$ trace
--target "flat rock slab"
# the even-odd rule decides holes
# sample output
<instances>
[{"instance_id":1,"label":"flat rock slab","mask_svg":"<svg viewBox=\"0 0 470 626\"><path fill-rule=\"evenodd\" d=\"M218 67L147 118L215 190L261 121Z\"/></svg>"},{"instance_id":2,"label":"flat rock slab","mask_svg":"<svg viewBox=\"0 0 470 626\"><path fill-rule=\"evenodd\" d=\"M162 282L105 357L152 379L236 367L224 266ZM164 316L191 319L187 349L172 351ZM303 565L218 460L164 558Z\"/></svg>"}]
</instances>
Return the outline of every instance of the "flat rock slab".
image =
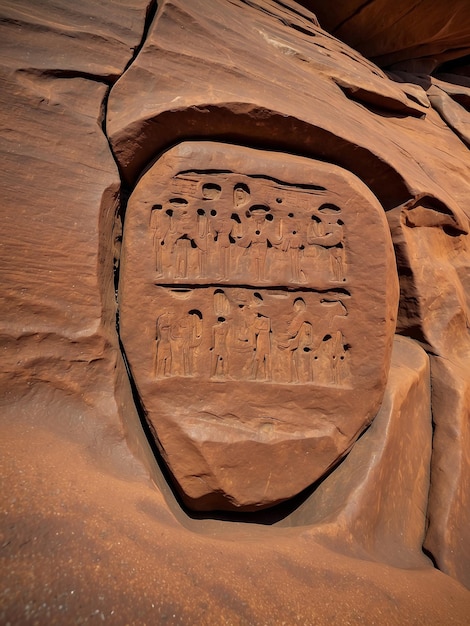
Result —
<instances>
[{"instance_id":1,"label":"flat rock slab","mask_svg":"<svg viewBox=\"0 0 470 626\"><path fill-rule=\"evenodd\" d=\"M395 265L389 230L381 206L367 188L352 174L332 165L300 157L211 142L185 142L165 153L142 177L130 199L126 216L120 289L120 331L129 364L157 442L186 502L195 509L257 509L285 500L317 480L342 457L377 412L383 396L389 366L398 295Z\"/></svg>"}]
</instances>

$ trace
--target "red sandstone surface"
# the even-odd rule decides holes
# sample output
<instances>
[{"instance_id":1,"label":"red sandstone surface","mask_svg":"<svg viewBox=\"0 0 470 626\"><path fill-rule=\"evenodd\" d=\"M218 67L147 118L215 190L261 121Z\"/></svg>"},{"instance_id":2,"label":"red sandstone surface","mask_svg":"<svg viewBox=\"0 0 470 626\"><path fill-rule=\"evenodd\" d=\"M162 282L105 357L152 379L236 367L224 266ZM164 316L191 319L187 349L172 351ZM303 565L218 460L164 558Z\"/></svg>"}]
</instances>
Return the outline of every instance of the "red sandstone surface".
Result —
<instances>
[{"instance_id":1,"label":"red sandstone surface","mask_svg":"<svg viewBox=\"0 0 470 626\"><path fill-rule=\"evenodd\" d=\"M2 623L229 624L467 624L470 611L470 337L470 288L468 110L470 88L464 63L440 65L468 54L470 11L465 3L414 3L408 11L375 2L345 4L341 12L325 3L221 0L176 0L160 2L32 2L1 2L0 100L2 184L0 422L2 492L0 617ZM142 406L128 378L116 326L119 257L126 204L142 174L167 150L181 141L214 141L329 163L359 179L386 212L397 265L385 271L376 288L389 294L398 272L400 299L391 367L378 416L332 472L281 509L252 514L192 514L171 491L172 477L155 459L164 449L141 424ZM364 232L363 255L374 259L375 242Z\"/></svg>"}]
</instances>

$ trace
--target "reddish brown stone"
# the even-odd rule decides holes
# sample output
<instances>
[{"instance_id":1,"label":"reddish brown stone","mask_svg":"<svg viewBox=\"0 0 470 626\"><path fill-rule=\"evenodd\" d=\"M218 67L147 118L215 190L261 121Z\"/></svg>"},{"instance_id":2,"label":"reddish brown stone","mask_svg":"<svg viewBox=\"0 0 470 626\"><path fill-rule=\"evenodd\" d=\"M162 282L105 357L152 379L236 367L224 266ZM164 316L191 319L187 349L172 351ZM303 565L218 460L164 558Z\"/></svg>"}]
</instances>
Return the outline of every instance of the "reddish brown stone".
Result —
<instances>
[{"instance_id":1,"label":"reddish brown stone","mask_svg":"<svg viewBox=\"0 0 470 626\"><path fill-rule=\"evenodd\" d=\"M421 104L408 96L399 83L387 79L380 69L317 27L312 17L301 22L308 35L283 24L284 14L275 4L267 3L273 16L269 17L264 10L247 9L251 26L248 30L239 19L239 9L231 3L214 0L211 20L196 1L174 0L162 3L140 54L110 94L107 121L107 130L125 179L133 184L142 171L161 153L179 141L195 137L274 149L328 161L352 171L371 188L385 209L391 209L422 193L437 198L459 217L467 210L468 172L468 150L429 106L425 92L421 91ZM182 30L188 33L183 42L176 37ZM230 31L230 37L220 35ZM413 148L404 149L410 142Z\"/></svg>"},{"instance_id":2,"label":"reddish brown stone","mask_svg":"<svg viewBox=\"0 0 470 626\"><path fill-rule=\"evenodd\" d=\"M429 198L423 198L393 211L388 214L402 272L401 287L401 301L398 324L399 329L416 337L431 351L434 431L431 485L428 511L429 529L426 546L442 569L457 576L466 585L470 585L469 556L470 506L468 484L470 474L469 439L469 401L470 341L468 332L470 315L469 298L470 254L467 236L439 204L429 211Z\"/></svg>"},{"instance_id":3,"label":"reddish brown stone","mask_svg":"<svg viewBox=\"0 0 470 626\"><path fill-rule=\"evenodd\" d=\"M468 623L469 592L451 578L434 569L400 569L379 563L345 557L320 545L304 528L288 529L276 526L191 519L184 515L175 503L168 502L148 479L130 474L128 460L117 455L103 463L109 446L81 445L67 428L58 434L56 416L47 414L68 405L56 392L57 404L50 404L50 397L36 392L36 410L32 416L30 398L8 410L2 409L0 462L2 475L8 478L8 491L3 488L1 502L2 550L0 554L2 589L0 612L2 623L33 623L57 625L100 622L135 623L235 624L265 624L268 618L272 623L307 624L311 622L362 625L365 620L399 625L406 621L435 626L447 623L464 626Z\"/></svg>"},{"instance_id":4,"label":"reddish brown stone","mask_svg":"<svg viewBox=\"0 0 470 626\"><path fill-rule=\"evenodd\" d=\"M126 215L120 289L120 329L124 348L146 413L166 461L191 507L205 510L228 508L255 509L286 500L321 477L348 449L379 409L387 377L398 296L393 255L386 219L380 205L358 179L338 167L288 155L214 143L183 143L166 153L143 175L130 199ZM369 259L363 252L363 240L374 241L374 259Z\"/></svg>"},{"instance_id":5,"label":"reddish brown stone","mask_svg":"<svg viewBox=\"0 0 470 626\"><path fill-rule=\"evenodd\" d=\"M422 340L422 327L427 328L423 344L431 351L453 362L457 345L463 355L470 350L466 328L469 265L468 204L470 173L468 149L427 100L426 90L433 82L408 75L408 84L387 81L380 71L317 29L314 19L303 15L302 27L311 35L299 35L298 28L282 26L278 7L269 4L270 19L264 11L250 11L250 29L241 27L234 7L213 3L217 23L208 19L196 4L177 0L162 5L141 54L113 91L110 100L108 129L124 174L131 181L152 158L174 142L194 135L240 142L249 136L251 145L270 147L331 161L352 171L372 189L386 210L399 206L412 207L406 210L406 226L415 243L410 248L393 226L402 293L398 330ZM447 501L449 510L458 510L450 503L459 499L459 491L440 489L438 499ZM175 33L190 22L192 37L175 47ZM468 522L451 524L458 544ZM436 424L449 418L436 407L433 413ZM154 83L146 79L144 94L138 88L142 75L155 77ZM437 523L435 531L443 533L442 545L446 543L445 521ZM466 407L465 390L461 388L459 406ZM466 442L453 439L459 455ZM222 46L231 52L222 57L214 52ZM232 34L220 41L220 26ZM212 43L209 48L200 45L202 35ZM216 89L206 90L216 74ZM470 366L465 356L462 368L467 372ZM463 553L452 552L457 563ZM468 508L464 505L459 514L468 515ZM458 109L463 124L465 110ZM256 49L256 61L250 52ZM433 382L433 393L439 386Z\"/></svg>"},{"instance_id":6,"label":"reddish brown stone","mask_svg":"<svg viewBox=\"0 0 470 626\"><path fill-rule=\"evenodd\" d=\"M408 75L405 84L392 80L358 53L321 30L314 16L290 0L248 2L213 0L210 13L204 0L145 3L21 2L3 5L0 108L2 119L1 363L2 571L1 622L73 623L111 618L123 623L183 622L188 623L380 623L467 624L470 596L450 575L468 584L468 372L469 216L470 172L467 148L462 141L466 101L464 74L436 79ZM402 292L398 329L431 352L434 435L426 547L446 575L426 564L418 552L424 511L412 508L409 486L421 507L426 473L412 452L414 440L428 454L423 430L414 422L400 438L395 427L383 434L378 422L356 443L350 460L364 459L363 473L354 473L348 486L364 485L360 501L371 506L349 508L346 518L352 529L328 535L332 551L319 544L313 524L293 528L210 519L196 520L185 515L157 467L138 423L115 329L113 247L120 234L116 218L119 177L108 142L109 134L124 182L132 187L150 163L181 140L221 141L319 160L347 169L369 187L391 218ZM424 387L413 370L395 386L393 404L407 412ZM468 46L457 34L467 24L464 17L438 25L444 40L441 60ZM426 24L409 19L403 33L426 45L424 62L433 67L437 49L426 33ZM380 466L394 463L392 441L402 440L407 462L392 476ZM459 104L458 116L451 118L447 98L442 106L426 93L432 83ZM380 36L383 42L402 44L390 24ZM272 521L279 509L257 514L256 521ZM409 529L399 521L400 510L411 518ZM364 256L374 258L370 242L364 242ZM403 59L411 70L413 44ZM393 6L381 14L389 24ZM410 482L412 467L423 470ZM377 476L374 495L368 477ZM400 424L397 411L388 424ZM372 538L359 536L363 526Z\"/></svg>"},{"instance_id":7,"label":"reddish brown stone","mask_svg":"<svg viewBox=\"0 0 470 626\"><path fill-rule=\"evenodd\" d=\"M85 2L72 11L69 2L23 2L2 6L0 72L2 80L0 95L1 136L2 240L0 251L2 282L0 293L2 358L0 365L0 390L6 404L18 402L19 398L29 398L32 416L38 411L37 390L47 387L46 397L60 429L70 430L86 441L104 439L110 445L109 454L129 455L128 444L142 451L142 438L131 395L120 352L115 327L116 306L113 281L114 239L121 181L103 129L103 106L110 86L105 81L121 73L140 40L147 6L143 2L96 12L96 4ZM80 410L83 401L93 412Z\"/></svg>"},{"instance_id":8,"label":"reddish brown stone","mask_svg":"<svg viewBox=\"0 0 470 626\"><path fill-rule=\"evenodd\" d=\"M449 0L444 3L436 1L398 0L391 4L386 0L348 0L332 4L319 0L301 0L301 4L315 12L322 27L369 58L373 58L378 65L385 66L394 63L419 63L419 67L424 68L429 72L442 63L449 60L462 57L470 53L470 8L467 0Z\"/></svg>"},{"instance_id":9,"label":"reddish brown stone","mask_svg":"<svg viewBox=\"0 0 470 626\"><path fill-rule=\"evenodd\" d=\"M426 515L430 476L432 438L430 376L429 359L424 350L411 340L397 336L395 340L390 374L383 403L374 421L339 467L326 478L306 501L289 517L289 524L307 526L312 536L329 547L347 554L387 563L396 567L411 568L432 567L431 563L424 555L422 549L427 524Z\"/></svg>"},{"instance_id":10,"label":"reddish brown stone","mask_svg":"<svg viewBox=\"0 0 470 626\"><path fill-rule=\"evenodd\" d=\"M444 121L448 124L468 147L470 144L470 122L468 113L466 109L453 99L452 94L457 97L464 95L464 101L468 102L470 89L465 90L456 88L451 85L446 90L446 84L442 85L439 80L438 85L434 84L428 89L428 95L434 109L439 112ZM451 95L445 91L451 91Z\"/></svg>"},{"instance_id":11,"label":"reddish brown stone","mask_svg":"<svg viewBox=\"0 0 470 626\"><path fill-rule=\"evenodd\" d=\"M470 534L469 519L470 497L470 432L469 409L470 399L469 364L468 359L453 363L434 355L431 359L434 391L433 396L433 407L438 417L436 421L433 443L433 458L430 493L428 508L429 526L424 546L434 558L438 568L460 581L466 586L470 588Z\"/></svg>"}]
</instances>

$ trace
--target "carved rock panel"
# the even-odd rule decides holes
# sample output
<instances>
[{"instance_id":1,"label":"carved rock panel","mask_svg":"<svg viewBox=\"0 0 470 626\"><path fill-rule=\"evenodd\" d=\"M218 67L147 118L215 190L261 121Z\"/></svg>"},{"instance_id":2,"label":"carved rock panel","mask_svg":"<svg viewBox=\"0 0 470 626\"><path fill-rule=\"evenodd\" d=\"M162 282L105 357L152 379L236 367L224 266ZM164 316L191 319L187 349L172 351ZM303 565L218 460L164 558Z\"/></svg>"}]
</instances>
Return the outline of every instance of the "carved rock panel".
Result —
<instances>
[{"instance_id":1,"label":"carved rock panel","mask_svg":"<svg viewBox=\"0 0 470 626\"><path fill-rule=\"evenodd\" d=\"M347 450L376 413L381 401L388 371L398 295L396 273L388 228L381 207L363 184L351 174L335 166L300 157L208 142L186 142L168 151L143 175L130 199L126 216L120 289L120 323L122 342L151 428L185 501L195 509L232 508L256 509L291 497L322 476Z\"/></svg>"}]
</instances>

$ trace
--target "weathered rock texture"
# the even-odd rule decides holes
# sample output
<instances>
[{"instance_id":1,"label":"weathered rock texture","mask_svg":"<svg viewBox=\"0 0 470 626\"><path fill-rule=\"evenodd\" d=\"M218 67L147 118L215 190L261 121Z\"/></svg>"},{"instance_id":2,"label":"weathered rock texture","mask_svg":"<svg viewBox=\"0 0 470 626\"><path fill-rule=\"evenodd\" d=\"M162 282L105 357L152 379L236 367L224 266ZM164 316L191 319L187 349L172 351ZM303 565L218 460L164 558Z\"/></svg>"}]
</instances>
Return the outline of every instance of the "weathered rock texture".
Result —
<instances>
[{"instance_id":1,"label":"weathered rock texture","mask_svg":"<svg viewBox=\"0 0 470 626\"><path fill-rule=\"evenodd\" d=\"M190 505L198 509L236 508L253 509L272 505L293 496L318 479L341 458L379 409L388 373L398 298L396 270L389 230L383 210L368 189L348 171L318 161L219 143L184 142L161 156L139 182L127 205L120 282L120 325L122 342L146 413L162 449L162 453ZM364 241L373 242L374 258L364 255Z\"/></svg>"},{"instance_id":2,"label":"weathered rock texture","mask_svg":"<svg viewBox=\"0 0 470 626\"><path fill-rule=\"evenodd\" d=\"M388 384L382 407L370 427L340 466L326 478L310 497L284 523L309 526L309 532L323 543L359 557L376 560L405 568L430 566L422 551L426 528L426 513L430 475L432 434L429 359L424 350L411 340L396 336L394 351Z\"/></svg>"},{"instance_id":3,"label":"weathered rock texture","mask_svg":"<svg viewBox=\"0 0 470 626\"><path fill-rule=\"evenodd\" d=\"M2 241L0 247L0 264L2 269L1 310L2 358L0 368L1 387L5 402L14 404L19 397L30 396L32 415L37 410L35 397L41 389L52 406L63 397L62 410L57 409L57 421L61 428L81 429L87 439L95 440L97 431L128 456L127 446L122 446L125 431L131 426L121 424L119 404L126 402L132 411L131 391L119 383L124 373L115 331L115 310L113 275L113 234L120 187L118 171L102 128L104 103L109 87L106 81L122 73L142 35L146 9L145 3L129 4L104 14L92 3L83 3L72 12L69 3L15 3L2 3L1 41L4 52L1 57L2 88L1 103L2 129Z\"/></svg>"},{"instance_id":4,"label":"weathered rock texture","mask_svg":"<svg viewBox=\"0 0 470 626\"><path fill-rule=\"evenodd\" d=\"M381 66L400 64L425 69L429 72L444 62L470 54L470 12L467 0L449 0L443 3L438 0L398 0L391 5L387 0L347 0L331 4L321 0L304 0L300 3L316 13L322 27Z\"/></svg>"},{"instance_id":5,"label":"weathered rock texture","mask_svg":"<svg viewBox=\"0 0 470 626\"><path fill-rule=\"evenodd\" d=\"M1 431L3 474L8 477L9 492L2 492L2 526L5 537L1 554L3 623L65 624L110 622L136 624L141 623L230 624L243 625L287 622L291 624L359 624L376 622L400 625L406 619L417 624L457 624L463 626L468 622L469 593L454 580L432 568L402 569L343 556L319 544L303 528L289 529L270 526L192 520L169 510L169 503L149 481L132 479L126 471L99 470L92 451L30 418L30 403L3 412ZM45 419L42 404L34 416Z\"/></svg>"},{"instance_id":6,"label":"weathered rock texture","mask_svg":"<svg viewBox=\"0 0 470 626\"><path fill-rule=\"evenodd\" d=\"M467 147L432 107L426 92L433 82L409 74L406 82L389 81L382 72L343 44L320 30L312 16L290 12L276 3L265 3L262 10L239 3L214 2L210 16L200 4L178 0L162 4L140 54L111 93L108 110L108 131L124 176L130 183L163 149L187 137L222 140L290 152L333 162L353 172L371 188L393 221L396 211L406 212L406 228L420 246L431 238L439 240L438 247L418 253L415 247L402 249L400 236L395 235L402 292L399 331L424 341L433 353L453 362L456 345L464 373L470 371L470 341L468 333L468 279L470 262L468 232L469 157ZM441 471L434 469L431 502L440 502L436 533L450 533L463 550L445 554L446 571L454 571L457 561L469 563L467 534L469 506L461 506L460 478L457 483L441 483ZM469 448L466 436L443 440L435 437L436 455L462 459L458 469L462 479L470 472L465 451ZM453 419L454 425L469 423L465 382L458 393L460 409ZM447 408L433 410L436 432L447 422ZM467 113L460 104L459 119L466 120ZM188 30L188 35L182 42L175 34ZM241 6L250 26L239 19ZM433 381L436 394L440 382Z\"/></svg>"},{"instance_id":7,"label":"weathered rock texture","mask_svg":"<svg viewBox=\"0 0 470 626\"><path fill-rule=\"evenodd\" d=\"M470 357L469 342L469 272L464 237L447 224L442 230L433 226L438 214L432 220L428 212L427 224L419 230L415 225L420 212L427 206L429 198L422 198L392 211L388 214L398 258L403 265L402 304L399 316L399 327L419 339L431 352L434 433L433 444L433 460L429 506L429 528L426 546L442 569L468 583L468 571L470 540L467 514L470 506L470 492L467 486L470 479L469 430ZM418 264L421 259L429 259L427 263ZM435 207L443 211L446 207Z\"/></svg>"},{"instance_id":8,"label":"weathered rock texture","mask_svg":"<svg viewBox=\"0 0 470 626\"><path fill-rule=\"evenodd\" d=\"M185 622L270 623L468 623L469 594L453 577L470 587L469 454L469 216L468 97L465 68L432 76L412 74L413 66L419 70L467 52L468 42L458 32L468 21L457 5L447 5L448 18L440 35L411 17L404 22L405 46L388 25L381 40L398 44L368 51L385 65L395 63L391 76L321 29L308 10L292 2L213 0L210 12L203 0L178 0L158 4L26 2L2 2L0 111L2 123L1 359L2 523L2 622L73 623L112 617L123 623ZM191 519L180 507L155 463L140 428L115 329L113 254L119 251L119 214L124 214L125 199L151 162L181 141L213 141L285 153L342 167L361 180L386 211L394 243L401 291L397 331L412 339L399 339L382 410L342 464L321 483L284 508L254 518L269 525ZM426 358L416 342L429 353L431 365L431 406L434 432L430 470L429 406ZM419 553L427 523L426 547L441 573ZM363 254L375 261L372 242L365 242ZM341 493L347 499L341 508L334 500ZM119 206L120 178L125 192ZM155 331L155 315L147 324Z\"/></svg>"}]
</instances>

